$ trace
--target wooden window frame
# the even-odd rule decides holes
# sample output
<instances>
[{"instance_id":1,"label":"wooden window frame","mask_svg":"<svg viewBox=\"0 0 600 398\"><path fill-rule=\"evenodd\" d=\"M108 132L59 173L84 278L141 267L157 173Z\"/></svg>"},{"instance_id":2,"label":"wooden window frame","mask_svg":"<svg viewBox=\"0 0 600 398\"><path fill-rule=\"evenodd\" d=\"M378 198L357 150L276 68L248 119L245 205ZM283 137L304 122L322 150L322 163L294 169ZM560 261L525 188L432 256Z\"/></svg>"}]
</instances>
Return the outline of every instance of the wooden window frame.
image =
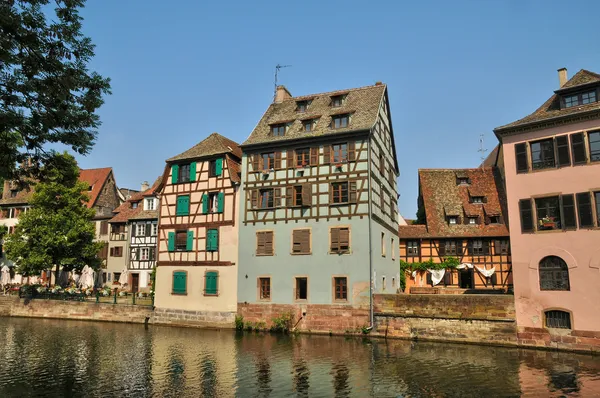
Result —
<instances>
[{"instance_id":1,"label":"wooden window frame","mask_svg":"<svg viewBox=\"0 0 600 398\"><path fill-rule=\"evenodd\" d=\"M568 265L561 257L557 256L550 255L542 258L538 264L538 271L539 287L540 291L565 292L571 291L570 287L570 273ZM548 267L542 266L542 262L547 259L549 260L552 258L556 258L560 260L565 265L562 268L562 264L558 267ZM543 279L551 279L550 283L551 282L555 283L559 282L562 284L558 288L545 286ZM562 276L566 275L566 281L564 278L560 280L556 278L556 274L560 272ZM552 276L543 278L542 275L543 272L548 274Z\"/></svg>"},{"instance_id":2,"label":"wooden window frame","mask_svg":"<svg viewBox=\"0 0 600 398\"><path fill-rule=\"evenodd\" d=\"M348 152L349 148L349 144L346 142L341 143L331 144L331 164L340 164L347 163L349 160ZM336 161L336 155L339 158ZM344 154L345 151L345 156Z\"/></svg>"},{"instance_id":3,"label":"wooden window frame","mask_svg":"<svg viewBox=\"0 0 600 398\"><path fill-rule=\"evenodd\" d=\"M274 195L275 191L274 188L260 188L258 191L258 199L259 205L256 209L274 209L275 207L275 200ZM270 195L270 199L268 198L267 197L267 202L265 207L263 207L263 194L268 193L266 192L270 192L269 197ZM269 206L269 203L271 203L271 206Z\"/></svg>"},{"instance_id":4,"label":"wooden window frame","mask_svg":"<svg viewBox=\"0 0 600 398\"><path fill-rule=\"evenodd\" d=\"M275 254L275 235L274 230L258 230L256 231L255 232L255 251L254 249L255 256L259 257L266 256L274 256ZM271 253L267 252L263 254L259 254L258 251L258 244L259 234L261 234L262 233L271 233L272 237L272 244Z\"/></svg>"},{"instance_id":5,"label":"wooden window frame","mask_svg":"<svg viewBox=\"0 0 600 398\"><path fill-rule=\"evenodd\" d=\"M580 229L588 229L596 227L595 223L594 210L593 205L594 199L591 192L587 191L588 192L580 192L575 194L577 210L577 215L578 225ZM587 200L587 203L583 203L582 200ZM589 217L589 220L585 220L584 217ZM584 206L587 206L587 210L586 212ZM584 221L589 221L589 223L584 223Z\"/></svg>"},{"instance_id":6,"label":"wooden window frame","mask_svg":"<svg viewBox=\"0 0 600 398\"><path fill-rule=\"evenodd\" d=\"M175 230L175 246L174 251L177 252L187 252L187 234L188 230ZM178 234L185 234L185 244L183 249L180 248L181 245L178 245L178 241L177 238Z\"/></svg>"},{"instance_id":7,"label":"wooden window frame","mask_svg":"<svg viewBox=\"0 0 600 398\"><path fill-rule=\"evenodd\" d=\"M310 105L308 100L302 100L296 102L296 112L301 113L306 113L308 110L309 105Z\"/></svg>"},{"instance_id":8,"label":"wooden window frame","mask_svg":"<svg viewBox=\"0 0 600 398\"><path fill-rule=\"evenodd\" d=\"M557 164L556 153L556 144L554 138L544 138L538 140L530 141L529 146L531 161L531 170L535 171L556 168ZM543 159L535 163L533 155L534 157L533 145L540 144L540 156L542 157L545 153L543 150L542 145L545 143L550 143L552 146L552 151L547 152L552 154L551 165L550 163L550 159ZM536 163L538 165L536 168Z\"/></svg>"},{"instance_id":9,"label":"wooden window frame","mask_svg":"<svg viewBox=\"0 0 600 398\"><path fill-rule=\"evenodd\" d=\"M419 240L407 240L405 245L406 249L406 256L409 257L419 257L420 255L420 245L421 247ZM416 247L409 247L411 243L416 243ZM416 252L410 252L415 249L416 249Z\"/></svg>"},{"instance_id":10,"label":"wooden window frame","mask_svg":"<svg viewBox=\"0 0 600 398\"><path fill-rule=\"evenodd\" d=\"M284 123L278 123L280 124L276 124L270 125L270 132L271 136L276 137L284 137L287 130L287 125ZM283 131L282 132L279 130L283 129Z\"/></svg>"},{"instance_id":11,"label":"wooden window frame","mask_svg":"<svg viewBox=\"0 0 600 398\"><path fill-rule=\"evenodd\" d=\"M534 220L534 228L536 231L559 230L563 229L562 223L563 223L562 217L560 195L558 194L549 194L551 195L537 196L533 198L533 203L532 210L536 212L531 214L536 216L532 219ZM541 207L538 207L538 201L547 201L550 200L556 200L556 214L558 215L553 217L556 219L549 221L555 223L555 226L551 228L549 227L545 227L543 219L540 216L541 210L549 210L550 207L545 208ZM558 218L558 226L557 223L556 218Z\"/></svg>"},{"instance_id":12,"label":"wooden window frame","mask_svg":"<svg viewBox=\"0 0 600 398\"><path fill-rule=\"evenodd\" d=\"M316 121L317 120L313 119L302 120L302 130L307 133L314 132L316 123Z\"/></svg>"},{"instance_id":13,"label":"wooden window frame","mask_svg":"<svg viewBox=\"0 0 600 398\"><path fill-rule=\"evenodd\" d=\"M350 181L337 181L335 182L331 182L330 185L331 194L330 196L331 200L331 204L337 205L340 204L346 204L350 203L350 191L349 193L350 186ZM345 202L344 199L344 191L343 187L345 184L346 190L345 188L346 195ZM336 202L336 194L339 200Z\"/></svg>"},{"instance_id":14,"label":"wooden window frame","mask_svg":"<svg viewBox=\"0 0 600 398\"><path fill-rule=\"evenodd\" d=\"M187 296L188 292L187 290L188 284L188 275L189 277L188 271L184 270L173 270L172 273L171 294L171 295L182 296ZM185 275L185 292L181 293L180 292L176 292L173 290L174 286L174 281L175 273L184 273ZM120 275L122 273L119 273L119 277ZM113 279L116 280L118 279Z\"/></svg>"},{"instance_id":15,"label":"wooden window frame","mask_svg":"<svg viewBox=\"0 0 600 398\"><path fill-rule=\"evenodd\" d=\"M295 167L298 168L302 168L310 165L310 161L311 151L310 147L302 147L304 148L299 148L294 150Z\"/></svg>"},{"instance_id":16,"label":"wooden window frame","mask_svg":"<svg viewBox=\"0 0 600 398\"><path fill-rule=\"evenodd\" d=\"M350 291L349 286L349 276L347 275L339 275L335 274L333 275L332 276L332 302L334 303L338 303L345 304L349 303L349 295ZM345 299L337 297L337 290L336 279L343 279L341 278L345 279L346 297Z\"/></svg>"},{"instance_id":17,"label":"wooden window frame","mask_svg":"<svg viewBox=\"0 0 600 398\"><path fill-rule=\"evenodd\" d=\"M593 141L596 142L600 142L600 134L600 130L593 130L595 131L591 131L587 132L587 147L589 155L588 156L590 163L595 163L600 162L600 151L598 151L593 154L592 151L592 144L591 135L595 135L598 134L598 139L599 141ZM596 159L593 158L593 156L596 156Z\"/></svg>"},{"instance_id":18,"label":"wooden window frame","mask_svg":"<svg viewBox=\"0 0 600 398\"><path fill-rule=\"evenodd\" d=\"M191 182L191 177L190 173L191 169L191 164L189 163L185 163L187 164L180 164L178 168L177 184L178 183L186 183ZM187 173L184 173L184 170L187 170ZM185 181L184 177L186 177Z\"/></svg>"},{"instance_id":19,"label":"wooden window frame","mask_svg":"<svg viewBox=\"0 0 600 398\"><path fill-rule=\"evenodd\" d=\"M342 94L341 95L337 95L331 96L331 107L334 108L338 108L343 106L345 102L346 95Z\"/></svg>"},{"instance_id":20,"label":"wooden window frame","mask_svg":"<svg viewBox=\"0 0 600 398\"><path fill-rule=\"evenodd\" d=\"M331 129L333 130L337 130L349 128L350 124L351 118L350 114L340 114L336 115L332 115Z\"/></svg>"},{"instance_id":21,"label":"wooden window frame","mask_svg":"<svg viewBox=\"0 0 600 398\"><path fill-rule=\"evenodd\" d=\"M293 302L296 303L308 303L309 301L310 295L309 293L310 279L308 275L294 275L293 280ZM306 298L302 299L298 298L298 289L297 287L298 279L306 279Z\"/></svg>"},{"instance_id":22,"label":"wooden window frame","mask_svg":"<svg viewBox=\"0 0 600 398\"><path fill-rule=\"evenodd\" d=\"M204 273L204 275L203 296L208 297L217 297L219 296L221 292L220 285L220 274L218 270L212 269L206 269ZM207 275L210 273L216 273L217 283L216 289L216 293L206 293L207 283Z\"/></svg>"},{"instance_id":23,"label":"wooden window frame","mask_svg":"<svg viewBox=\"0 0 600 398\"><path fill-rule=\"evenodd\" d=\"M272 300L272 293L273 295L272 286L272 279L271 275L260 275L258 276L257 277L257 301L264 302L271 302ZM267 298L263 297L262 292L263 294L263 283L262 285L263 280L268 280L269 297Z\"/></svg>"},{"instance_id":24,"label":"wooden window frame","mask_svg":"<svg viewBox=\"0 0 600 398\"><path fill-rule=\"evenodd\" d=\"M275 166L275 152L266 152L260 154L259 163L259 170L265 171L274 170ZM265 169L265 161L266 159L267 166Z\"/></svg>"},{"instance_id":25,"label":"wooden window frame","mask_svg":"<svg viewBox=\"0 0 600 398\"><path fill-rule=\"evenodd\" d=\"M562 109L566 109L571 108L577 106L585 105L594 103L599 101L597 89L590 90L582 91L569 94L562 95L561 101ZM584 103L584 95L588 95L588 97L592 95L592 93L594 97L594 101L589 101ZM569 101L570 105L567 104L567 99L572 99L573 97L577 100L573 102Z\"/></svg>"},{"instance_id":26,"label":"wooden window frame","mask_svg":"<svg viewBox=\"0 0 600 398\"><path fill-rule=\"evenodd\" d=\"M352 229L350 225L337 225L335 226L329 226L328 245L328 254L344 255L348 255L352 254ZM348 229L348 250L332 250L332 229Z\"/></svg>"},{"instance_id":27,"label":"wooden window frame","mask_svg":"<svg viewBox=\"0 0 600 398\"><path fill-rule=\"evenodd\" d=\"M571 152L572 164L574 166L582 165L586 165L589 159L588 157L587 144L589 143L589 139L586 138L586 134L583 132L570 133L569 136L570 148ZM576 159L576 156L583 156L583 160L582 158Z\"/></svg>"},{"instance_id":28,"label":"wooden window frame","mask_svg":"<svg viewBox=\"0 0 600 398\"><path fill-rule=\"evenodd\" d=\"M310 228L296 228L292 229L291 238L291 245L290 254L295 256L304 255L312 255L312 228L308 227ZM294 252L294 231L308 231L309 233L308 246L309 244L308 251L309 252Z\"/></svg>"}]
</instances>

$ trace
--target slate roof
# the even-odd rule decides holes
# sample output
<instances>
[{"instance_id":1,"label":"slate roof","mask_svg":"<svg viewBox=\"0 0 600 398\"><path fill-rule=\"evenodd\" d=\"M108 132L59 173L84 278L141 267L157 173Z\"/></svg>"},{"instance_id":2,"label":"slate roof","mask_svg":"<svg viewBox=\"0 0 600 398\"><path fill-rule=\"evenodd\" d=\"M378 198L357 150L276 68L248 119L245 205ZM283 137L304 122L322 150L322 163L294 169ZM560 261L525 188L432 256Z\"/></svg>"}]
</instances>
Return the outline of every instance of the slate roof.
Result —
<instances>
[{"instance_id":1,"label":"slate roof","mask_svg":"<svg viewBox=\"0 0 600 398\"><path fill-rule=\"evenodd\" d=\"M242 151L237 143L217 133L213 133L193 147L178 155L166 160L168 163L173 162L210 156L222 154L227 154L231 153L241 160L242 156Z\"/></svg>"},{"instance_id":2,"label":"slate roof","mask_svg":"<svg viewBox=\"0 0 600 398\"><path fill-rule=\"evenodd\" d=\"M305 138L367 130L371 129L376 123L380 106L387 88L383 83L372 86L288 98L279 103L272 103L248 138L241 146L246 146L258 144L278 142ZM351 114L351 119L348 127L334 130L330 128L332 116L340 114ZM272 136L271 131L271 124L291 123L284 136ZM315 126L314 130L308 133L303 130L302 121L309 119L318 119ZM331 97L339 95L347 95L341 107L331 107ZM305 112L297 112L297 102L307 100L312 101Z\"/></svg>"},{"instance_id":3,"label":"slate roof","mask_svg":"<svg viewBox=\"0 0 600 398\"><path fill-rule=\"evenodd\" d=\"M600 111L600 102L595 102L588 104L561 109L560 106L560 95L556 93L562 93L595 84L600 84L600 75L583 69L578 72L550 97L546 102L530 115L511 123L495 128L494 132L498 135L527 127L535 128L534 125L545 122L549 122L555 119L567 118L574 118L590 112Z\"/></svg>"},{"instance_id":4,"label":"slate roof","mask_svg":"<svg viewBox=\"0 0 600 398\"><path fill-rule=\"evenodd\" d=\"M401 239L412 238L441 238L464 237L505 237L510 235L506 224L485 224L486 216L493 216L500 215L502 219L507 220L506 197L498 169L488 167L473 169L419 169L419 182L426 215L426 225L413 225L399 226L399 235ZM485 197L486 203L482 204L470 203L469 190ZM463 223L467 216L478 216L480 221L478 225L468 225ZM457 175L466 175L470 180L470 185L457 185ZM460 223L456 225L448 225L446 215L460 216Z\"/></svg>"},{"instance_id":5,"label":"slate roof","mask_svg":"<svg viewBox=\"0 0 600 398\"><path fill-rule=\"evenodd\" d=\"M109 220L109 223L125 223L130 220L137 219L153 219L158 218L158 210L151 211L143 210L143 205L142 200L147 196L151 196L156 194L162 180L162 176L159 176L150 188L143 192L138 192L132 195L131 197L112 212L117 213L113 218ZM136 208L131 207L133 203L139 203Z\"/></svg>"},{"instance_id":6,"label":"slate roof","mask_svg":"<svg viewBox=\"0 0 600 398\"><path fill-rule=\"evenodd\" d=\"M105 183L109 176L112 172L112 168L108 167L109 168L84 169L80 169L79 180L86 182L93 188L88 193L90 198L87 204L88 209L89 208L93 207Z\"/></svg>"}]
</instances>

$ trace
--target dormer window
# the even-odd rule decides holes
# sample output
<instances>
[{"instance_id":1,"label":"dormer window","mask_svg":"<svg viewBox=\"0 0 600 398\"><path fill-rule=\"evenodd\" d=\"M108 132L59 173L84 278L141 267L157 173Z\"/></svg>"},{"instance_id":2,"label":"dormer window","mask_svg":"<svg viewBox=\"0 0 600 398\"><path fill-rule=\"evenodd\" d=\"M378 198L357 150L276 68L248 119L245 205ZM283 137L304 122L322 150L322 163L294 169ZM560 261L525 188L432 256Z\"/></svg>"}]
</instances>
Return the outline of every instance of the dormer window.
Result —
<instances>
[{"instance_id":1,"label":"dormer window","mask_svg":"<svg viewBox=\"0 0 600 398\"><path fill-rule=\"evenodd\" d=\"M500 224L500 217L498 216L491 216L489 217L490 223L491 224Z\"/></svg>"},{"instance_id":2,"label":"dormer window","mask_svg":"<svg viewBox=\"0 0 600 398\"><path fill-rule=\"evenodd\" d=\"M448 216L448 224L451 225L456 225L458 221L456 216Z\"/></svg>"},{"instance_id":3,"label":"dormer window","mask_svg":"<svg viewBox=\"0 0 600 398\"><path fill-rule=\"evenodd\" d=\"M88 185L88 191L92 191L93 187L91 184L89 187Z\"/></svg>"},{"instance_id":4,"label":"dormer window","mask_svg":"<svg viewBox=\"0 0 600 398\"><path fill-rule=\"evenodd\" d=\"M297 112L302 113L306 112L308 109L309 105L309 101L298 101L297 104Z\"/></svg>"},{"instance_id":5,"label":"dormer window","mask_svg":"<svg viewBox=\"0 0 600 398\"><path fill-rule=\"evenodd\" d=\"M472 199L472 203L476 204L480 204L484 203L484 197L482 196L474 196L470 199Z\"/></svg>"},{"instance_id":6,"label":"dormer window","mask_svg":"<svg viewBox=\"0 0 600 398\"><path fill-rule=\"evenodd\" d=\"M332 117L332 128L335 129L347 128L349 124L350 118L349 114L345 114L343 115L336 115Z\"/></svg>"},{"instance_id":7,"label":"dormer window","mask_svg":"<svg viewBox=\"0 0 600 398\"><path fill-rule=\"evenodd\" d=\"M597 101L597 95L595 90L593 91L586 92L565 96L564 99L564 107L567 108L579 105L583 105L595 102Z\"/></svg>"},{"instance_id":8,"label":"dormer window","mask_svg":"<svg viewBox=\"0 0 600 398\"><path fill-rule=\"evenodd\" d=\"M344 104L345 100L345 95L339 95L335 96L332 96L331 99L331 106L335 108L336 107L340 107Z\"/></svg>"},{"instance_id":9,"label":"dormer window","mask_svg":"<svg viewBox=\"0 0 600 398\"><path fill-rule=\"evenodd\" d=\"M286 126L285 124L277 124L271 126L271 134L276 137L279 136L285 136Z\"/></svg>"},{"instance_id":10,"label":"dormer window","mask_svg":"<svg viewBox=\"0 0 600 398\"><path fill-rule=\"evenodd\" d=\"M132 209L136 209L138 206L138 202L135 202L131 204Z\"/></svg>"},{"instance_id":11,"label":"dormer window","mask_svg":"<svg viewBox=\"0 0 600 398\"><path fill-rule=\"evenodd\" d=\"M457 179L458 185L469 185L469 178L467 177L460 177Z\"/></svg>"},{"instance_id":12,"label":"dormer window","mask_svg":"<svg viewBox=\"0 0 600 398\"><path fill-rule=\"evenodd\" d=\"M314 129L316 124L316 120L312 119L308 120L304 120L302 123L304 132L312 132Z\"/></svg>"},{"instance_id":13,"label":"dormer window","mask_svg":"<svg viewBox=\"0 0 600 398\"><path fill-rule=\"evenodd\" d=\"M468 220L468 224L471 225L476 225L477 223L477 217L469 217Z\"/></svg>"}]
</instances>

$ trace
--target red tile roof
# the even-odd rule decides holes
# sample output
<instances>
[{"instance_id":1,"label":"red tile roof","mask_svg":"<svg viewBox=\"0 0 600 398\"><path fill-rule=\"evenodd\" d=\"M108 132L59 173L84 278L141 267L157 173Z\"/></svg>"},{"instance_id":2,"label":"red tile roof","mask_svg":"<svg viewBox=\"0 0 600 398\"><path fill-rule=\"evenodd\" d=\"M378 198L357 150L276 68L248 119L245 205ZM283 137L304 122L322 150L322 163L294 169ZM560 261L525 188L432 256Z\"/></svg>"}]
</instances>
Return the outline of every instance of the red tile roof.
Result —
<instances>
[{"instance_id":1,"label":"red tile roof","mask_svg":"<svg viewBox=\"0 0 600 398\"><path fill-rule=\"evenodd\" d=\"M142 201L145 197L155 195L162 180L162 176L159 176L148 190L136 193L131 196L131 197L112 212L117 213L113 218L109 220L109 223L125 223L132 219L145 219L158 218L158 211L144 211ZM133 203L137 203L137 207L132 207Z\"/></svg>"},{"instance_id":2,"label":"red tile roof","mask_svg":"<svg viewBox=\"0 0 600 398\"><path fill-rule=\"evenodd\" d=\"M506 197L499 173L496 168L479 168L475 169L431 169L419 170L419 182L426 215L426 225L413 225L399 226L399 238L468 237L499 237L510 235L506 223L496 224L489 224L488 216L501 216L501 222L507 220ZM484 197L485 203L477 204L470 202L470 191ZM465 176L470 180L470 185L458 185L456 175ZM448 225L447 215L459 216L459 223L455 225ZM467 216L478 217L479 223L475 225L464 224Z\"/></svg>"},{"instance_id":3,"label":"red tile roof","mask_svg":"<svg viewBox=\"0 0 600 398\"><path fill-rule=\"evenodd\" d=\"M108 167L109 168L83 169L80 170L79 180L88 183L91 189L88 193L90 199L87 204L88 209L89 208L93 207L106 181L112 172L112 168Z\"/></svg>"}]
</instances>

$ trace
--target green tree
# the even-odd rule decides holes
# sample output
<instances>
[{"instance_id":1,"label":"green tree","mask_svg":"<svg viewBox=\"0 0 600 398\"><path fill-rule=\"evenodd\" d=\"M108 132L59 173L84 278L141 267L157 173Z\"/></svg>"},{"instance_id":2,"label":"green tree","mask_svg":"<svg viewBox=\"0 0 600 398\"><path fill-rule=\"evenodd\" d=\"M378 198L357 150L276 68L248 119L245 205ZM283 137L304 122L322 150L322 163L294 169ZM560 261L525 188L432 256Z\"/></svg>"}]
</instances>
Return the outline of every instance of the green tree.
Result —
<instances>
[{"instance_id":1,"label":"green tree","mask_svg":"<svg viewBox=\"0 0 600 398\"><path fill-rule=\"evenodd\" d=\"M5 238L5 248L7 257L15 263L19 274L35 275L54 266L57 280L61 268L80 271L86 264L98 271L101 261L97 255L102 246L102 242L94 242L95 228L92 220L96 211L85 206L89 199L87 195L87 184L79 181L76 176L79 170L73 157L65 153L57 155L64 167L63 171L53 170L41 170L49 177L47 181L38 183L30 201L31 208L20 216L14 232Z\"/></svg>"},{"instance_id":2,"label":"green tree","mask_svg":"<svg viewBox=\"0 0 600 398\"><path fill-rule=\"evenodd\" d=\"M94 46L90 39L81 33L82 21L79 11L85 4L85 0L53 0L54 10L49 5L51 0L1 0L0 5L0 177L19 180L28 175L39 179L45 166L51 166L61 155L46 148L48 143L60 143L70 147L75 153L88 154L94 144L100 120L95 112L103 103L103 95L110 93L110 79L88 70L87 65L94 55ZM29 166L17 168L17 164Z\"/></svg>"}]
</instances>

